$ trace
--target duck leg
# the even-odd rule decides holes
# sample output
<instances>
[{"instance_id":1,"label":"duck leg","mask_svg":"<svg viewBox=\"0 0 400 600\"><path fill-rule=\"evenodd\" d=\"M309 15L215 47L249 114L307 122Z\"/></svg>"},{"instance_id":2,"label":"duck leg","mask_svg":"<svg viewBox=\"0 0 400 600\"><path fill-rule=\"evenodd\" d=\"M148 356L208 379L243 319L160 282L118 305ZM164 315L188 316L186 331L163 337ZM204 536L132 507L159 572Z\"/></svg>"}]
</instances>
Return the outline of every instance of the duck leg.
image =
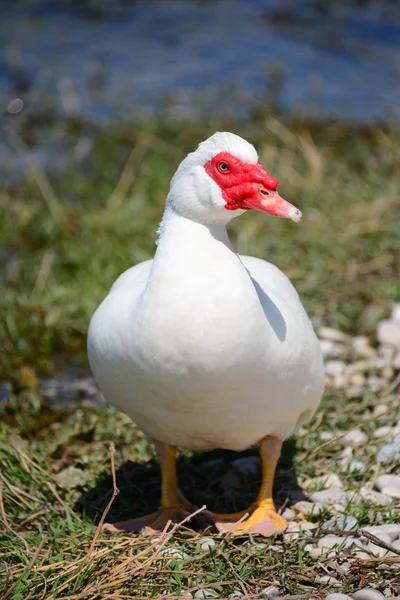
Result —
<instances>
[{"instance_id":1,"label":"duck leg","mask_svg":"<svg viewBox=\"0 0 400 600\"><path fill-rule=\"evenodd\" d=\"M219 531L230 531L235 535L240 535L249 533L262 535L266 537L285 530L287 526L286 520L280 515L276 511L272 496L273 488L273 481L282 446L282 441L274 436L267 436L260 441L260 453L262 460L262 485L255 506L255 510L247 519L240 523L235 524L234 519L231 523L221 522L216 522L215 525Z\"/></svg>"},{"instance_id":2,"label":"duck leg","mask_svg":"<svg viewBox=\"0 0 400 600\"><path fill-rule=\"evenodd\" d=\"M183 496L178 487L176 468L176 447L168 445L155 441L155 445L157 456L161 469L161 505L158 511L138 518L119 522L112 524L107 523L103 526L105 530L111 532L118 532L125 531L136 532L148 527L156 531L163 530L166 525L169 521L176 523L180 522L189 515L196 508Z\"/></svg>"}]
</instances>

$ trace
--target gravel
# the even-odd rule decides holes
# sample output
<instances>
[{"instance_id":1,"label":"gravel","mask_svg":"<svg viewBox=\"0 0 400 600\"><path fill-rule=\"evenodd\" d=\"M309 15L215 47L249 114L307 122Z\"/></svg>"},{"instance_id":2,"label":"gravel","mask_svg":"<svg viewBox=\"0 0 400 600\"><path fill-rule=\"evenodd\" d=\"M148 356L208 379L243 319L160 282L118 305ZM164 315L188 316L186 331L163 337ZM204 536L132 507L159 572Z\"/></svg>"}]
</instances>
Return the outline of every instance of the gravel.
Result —
<instances>
[{"instance_id":1,"label":"gravel","mask_svg":"<svg viewBox=\"0 0 400 600\"><path fill-rule=\"evenodd\" d=\"M312 501L327 505L343 502L346 502L346 493L342 490L335 488L330 488L322 491L314 492L310 497Z\"/></svg>"},{"instance_id":2,"label":"gravel","mask_svg":"<svg viewBox=\"0 0 400 600\"><path fill-rule=\"evenodd\" d=\"M395 443L385 444L385 445L381 446L376 454L376 458L377 462L384 464L394 462L400 458L400 445L394 444Z\"/></svg>"},{"instance_id":3,"label":"gravel","mask_svg":"<svg viewBox=\"0 0 400 600\"><path fill-rule=\"evenodd\" d=\"M376 487L383 493L393 498L400 498L400 475L392 475L386 474L388 475L382 475L377 479L376 483Z\"/></svg>"},{"instance_id":4,"label":"gravel","mask_svg":"<svg viewBox=\"0 0 400 600\"><path fill-rule=\"evenodd\" d=\"M392 499L385 494L370 489L363 486L360 488L359 493L363 500L371 504L378 506L384 506L392 503Z\"/></svg>"},{"instance_id":5,"label":"gravel","mask_svg":"<svg viewBox=\"0 0 400 600\"><path fill-rule=\"evenodd\" d=\"M333 586L337 585L341 585L338 579L332 576L326 575L322 575L324 576L319 576L315 578L315 583L318 583L324 585L329 585Z\"/></svg>"},{"instance_id":6,"label":"gravel","mask_svg":"<svg viewBox=\"0 0 400 600\"><path fill-rule=\"evenodd\" d=\"M355 429L346 434L342 439L342 443L348 444L353 447L358 447L363 445L367 442L368 438L366 434L360 430L359 429Z\"/></svg>"},{"instance_id":7,"label":"gravel","mask_svg":"<svg viewBox=\"0 0 400 600\"><path fill-rule=\"evenodd\" d=\"M275 586L270 586L266 588L260 593L260 597L265 598L270 598L277 597L279 594L279 588L278 588Z\"/></svg>"},{"instance_id":8,"label":"gravel","mask_svg":"<svg viewBox=\"0 0 400 600\"><path fill-rule=\"evenodd\" d=\"M360 590L359 590L353 594L353 599L356 600L380 600L384 599L384 595L378 591L371 588L364 588Z\"/></svg>"},{"instance_id":9,"label":"gravel","mask_svg":"<svg viewBox=\"0 0 400 600\"><path fill-rule=\"evenodd\" d=\"M329 549L340 547L344 547L346 543L346 537L344 537L333 535L329 535L323 537L318 540L317 546L318 548Z\"/></svg>"},{"instance_id":10,"label":"gravel","mask_svg":"<svg viewBox=\"0 0 400 600\"><path fill-rule=\"evenodd\" d=\"M358 528L358 522L356 518L350 515L348 516L343 516L335 517L324 522L321 526L322 529L336 529L344 531L349 531L354 530Z\"/></svg>"},{"instance_id":11,"label":"gravel","mask_svg":"<svg viewBox=\"0 0 400 600\"><path fill-rule=\"evenodd\" d=\"M305 516L309 516L311 515L318 516L324 509L323 504L319 502L301 501L294 504L293 508L297 510L297 511Z\"/></svg>"},{"instance_id":12,"label":"gravel","mask_svg":"<svg viewBox=\"0 0 400 600\"><path fill-rule=\"evenodd\" d=\"M200 549L203 551L210 550L210 549L215 547L216 545L216 543L214 539L205 537L201 539L200 544Z\"/></svg>"},{"instance_id":13,"label":"gravel","mask_svg":"<svg viewBox=\"0 0 400 600\"><path fill-rule=\"evenodd\" d=\"M377 333L377 338L379 342L383 344L387 344L395 347L400 349L400 322L390 319L392 320L384 320L378 324Z\"/></svg>"},{"instance_id":14,"label":"gravel","mask_svg":"<svg viewBox=\"0 0 400 600\"><path fill-rule=\"evenodd\" d=\"M343 486L342 482L338 475L334 474L335 473L331 473L326 475L321 476L310 479L305 483L305 487L310 488L317 488L322 487L327 489L332 488L342 488Z\"/></svg>"},{"instance_id":15,"label":"gravel","mask_svg":"<svg viewBox=\"0 0 400 600\"><path fill-rule=\"evenodd\" d=\"M400 524L393 523L395 524L387 524L375 526L369 526L362 528L366 531L371 534L380 539L382 535L389 536L391 541L393 541L400 538Z\"/></svg>"},{"instance_id":16,"label":"gravel","mask_svg":"<svg viewBox=\"0 0 400 600\"><path fill-rule=\"evenodd\" d=\"M219 597L218 595L213 589L209 588L204 588L206 589L197 590L194 595L194 598L197 599L211 598L215 598Z\"/></svg>"},{"instance_id":17,"label":"gravel","mask_svg":"<svg viewBox=\"0 0 400 600\"><path fill-rule=\"evenodd\" d=\"M325 363L325 371L327 375L334 377L341 375L346 371L346 366L345 362L338 359L334 360L330 360Z\"/></svg>"}]
</instances>

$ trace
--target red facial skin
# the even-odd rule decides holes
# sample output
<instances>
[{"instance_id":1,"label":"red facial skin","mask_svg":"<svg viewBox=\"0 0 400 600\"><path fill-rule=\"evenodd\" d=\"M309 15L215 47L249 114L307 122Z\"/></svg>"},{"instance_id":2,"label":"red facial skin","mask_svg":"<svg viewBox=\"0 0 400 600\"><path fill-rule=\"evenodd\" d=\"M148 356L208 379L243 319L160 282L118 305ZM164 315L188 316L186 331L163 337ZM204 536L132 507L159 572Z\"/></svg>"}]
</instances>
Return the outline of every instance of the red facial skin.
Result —
<instances>
[{"instance_id":1,"label":"red facial skin","mask_svg":"<svg viewBox=\"0 0 400 600\"><path fill-rule=\"evenodd\" d=\"M278 181L268 173L260 163L252 164L243 162L235 156L227 152L221 152L204 165L205 170L221 189L222 196L226 203L225 208L229 210L243 209L241 210L256 209L278 216L291 219L297 222L301 220L301 212L281 197L277 191ZM221 171L221 163L228 165L228 170Z\"/></svg>"}]
</instances>

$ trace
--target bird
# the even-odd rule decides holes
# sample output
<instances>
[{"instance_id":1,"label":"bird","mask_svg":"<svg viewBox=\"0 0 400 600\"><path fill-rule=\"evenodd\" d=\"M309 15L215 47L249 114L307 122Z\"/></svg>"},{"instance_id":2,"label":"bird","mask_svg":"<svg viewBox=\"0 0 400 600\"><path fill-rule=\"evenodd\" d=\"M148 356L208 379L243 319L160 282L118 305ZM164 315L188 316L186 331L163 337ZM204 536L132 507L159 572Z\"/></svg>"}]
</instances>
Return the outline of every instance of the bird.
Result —
<instances>
[{"instance_id":1,"label":"bird","mask_svg":"<svg viewBox=\"0 0 400 600\"><path fill-rule=\"evenodd\" d=\"M160 531L170 522L180 522L194 512L194 506L179 490L176 466L177 448L205 451L216 449L241 451L258 443L262 467L262 480L257 500L244 512L225 515L206 512L219 531L229 530L232 535L257 534L267 536L285 531L287 523L273 502L273 481L283 441L313 416L324 392L324 365L319 341L297 292L285 274L271 263L257 257L238 255L232 247L226 228L231 219L253 210L300 222L302 213L277 193L278 181L260 164L255 146L234 133L217 132L203 142L180 163L171 181L160 226L154 258L135 265L119 276L91 319L88 334L88 357L93 375L106 400L131 418L154 443L161 470L161 502L158 510L148 515L104 525L109 532L139 531L145 527Z\"/></svg>"}]
</instances>

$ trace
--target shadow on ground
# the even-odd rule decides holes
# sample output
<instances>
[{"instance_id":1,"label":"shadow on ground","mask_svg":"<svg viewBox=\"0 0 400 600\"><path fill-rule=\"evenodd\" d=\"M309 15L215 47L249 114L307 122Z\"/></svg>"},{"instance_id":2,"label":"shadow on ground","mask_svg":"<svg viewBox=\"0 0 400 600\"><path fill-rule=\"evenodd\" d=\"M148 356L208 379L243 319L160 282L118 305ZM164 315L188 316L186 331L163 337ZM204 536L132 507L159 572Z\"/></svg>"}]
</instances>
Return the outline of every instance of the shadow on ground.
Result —
<instances>
[{"instance_id":1,"label":"shadow on ground","mask_svg":"<svg viewBox=\"0 0 400 600\"><path fill-rule=\"evenodd\" d=\"M205 504L208 509L220 512L232 512L247 508L254 500L258 492L261 478L261 464L256 447L240 453L221 450L197 453L190 455L181 454L177 461L178 475L181 489L185 496L199 507ZM125 461L117 471L117 486L120 492L115 499L107 516L107 521L112 522L140 516L157 510L160 500L160 473L157 461L153 458L144 463ZM274 496L277 507L283 508L287 503L306 498L297 484L296 472L293 465L296 452L296 438L290 438L284 444L274 484ZM113 486L111 472L97 480L93 488L81 495L75 507L77 511L98 523L112 495Z\"/></svg>"}]
</instances>

